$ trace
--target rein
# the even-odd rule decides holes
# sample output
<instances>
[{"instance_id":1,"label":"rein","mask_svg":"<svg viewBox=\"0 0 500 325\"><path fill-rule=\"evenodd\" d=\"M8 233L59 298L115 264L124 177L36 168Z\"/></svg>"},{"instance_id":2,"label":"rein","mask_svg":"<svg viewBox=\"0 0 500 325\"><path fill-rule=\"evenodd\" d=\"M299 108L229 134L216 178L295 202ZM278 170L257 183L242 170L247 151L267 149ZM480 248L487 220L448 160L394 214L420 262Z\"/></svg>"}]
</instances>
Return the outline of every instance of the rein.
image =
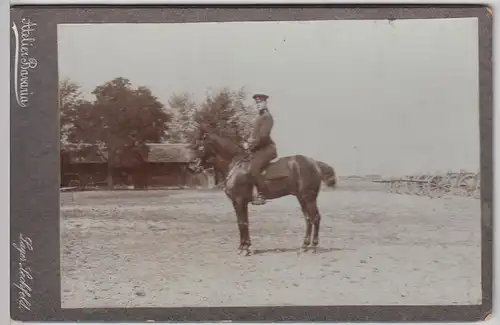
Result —
<instances>
[{"instance_id":1,"label":"rein","mask_svg":"<svg viewBox=\"0 0 500 325\"><path fill-rule=\"evenodd\" d=\"M250 157L247 155L242 155L238 153L231 158L228 159L221 154L220 150L216 150L217 146L213 147L213 143L208 145L212 147L212 152L217 156L219 156L221 162L225 163L228 167L228 171L224 180L225 184L233 174L236 168L240 166L242 162L248 161ZM239 146L235 144L240 150L244 149ZM218 147L223 146L222 144L218 143ZM205 143L204 146L206 145ZM230 166L233 165L232 167Z\"/></svg>"},{"instance_id":2,"label":"rein","mask_svg":"<svg viewBox=\"0 0 500 325\"><path fill-rule=\"evenodd\" d=\"M227 182L234 172L235 169L240 166L242 162L249 161L246 159L248 159L247 157L243 157L240 159L235 159L239 157L236 156L229 164L228 166L230 166L232 162L233 163L233 167L229 169L228 173L225 179L225 182ZM234 160L234 164L233 162Z\"/></svg>"}]
</instances>

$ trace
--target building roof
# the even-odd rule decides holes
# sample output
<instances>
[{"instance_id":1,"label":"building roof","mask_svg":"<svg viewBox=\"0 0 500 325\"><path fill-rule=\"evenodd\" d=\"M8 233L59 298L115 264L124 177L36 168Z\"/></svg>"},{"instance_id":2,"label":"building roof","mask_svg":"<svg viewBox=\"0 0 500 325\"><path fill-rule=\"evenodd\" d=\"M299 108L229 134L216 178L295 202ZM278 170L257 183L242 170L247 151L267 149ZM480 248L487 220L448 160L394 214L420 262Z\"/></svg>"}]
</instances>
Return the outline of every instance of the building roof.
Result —
<instances>
[{"instance_id":1,"label":"building roof","mask_svg":"<svg viewBox=\"0 0 500 325\"><path fill-rule=\"evenodd\" d=\"M187 144L182 144L157 143L148 143L149 150L148 159L149 162L164 163L187 163L194 159L195 157L193 150L189 149Z\"/></svg>"},{"instance_id":2,"label":"building roof","mask_svg":"<svg viewBox=\"0 0 500 325\"><path fill-rule=\"evenodd\" d=\"M189 163L195 156L194 151L188 148L187 144L155 143L148 143L147 145L149 149L147 162L156 163ZM96 146L86 145L78 145L80 146L75 146L66 151L67 154L71 163L107 163L107 154L106 150L99 150Z\"/></svg>"}]
</instances>

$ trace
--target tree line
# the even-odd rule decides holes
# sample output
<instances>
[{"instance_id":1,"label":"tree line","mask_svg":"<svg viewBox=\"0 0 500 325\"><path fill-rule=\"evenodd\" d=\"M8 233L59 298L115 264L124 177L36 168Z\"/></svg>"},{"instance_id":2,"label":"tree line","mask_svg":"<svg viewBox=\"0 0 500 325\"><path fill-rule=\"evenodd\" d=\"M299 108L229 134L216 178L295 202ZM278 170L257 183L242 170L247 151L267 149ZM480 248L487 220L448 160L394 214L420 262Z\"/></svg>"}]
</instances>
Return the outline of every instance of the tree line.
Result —
<instances>
[{"instance_id":1,"label":"tree line","mask_svg":"<svg viewBox=\"0 0 500 325\"><path fill-rule=\"evenodd\" d=\"M224 88L206 95L202 101L196 102L189 93L173 94L165 105L146 86L134 87L128 78L119 77L94 87L91 100L83 97L81 85L69 79L60 80L59 94L61 150L75 152L83 158L91 152L96 152L103 157L110 167L137 167L147 160L148 150L147 143L167 142L172 143L188 143L199 126L206 125L239 143L248 137L254 112L245 103L247 95L244 89L235 89Z\"/></svg>"}]
</instances>

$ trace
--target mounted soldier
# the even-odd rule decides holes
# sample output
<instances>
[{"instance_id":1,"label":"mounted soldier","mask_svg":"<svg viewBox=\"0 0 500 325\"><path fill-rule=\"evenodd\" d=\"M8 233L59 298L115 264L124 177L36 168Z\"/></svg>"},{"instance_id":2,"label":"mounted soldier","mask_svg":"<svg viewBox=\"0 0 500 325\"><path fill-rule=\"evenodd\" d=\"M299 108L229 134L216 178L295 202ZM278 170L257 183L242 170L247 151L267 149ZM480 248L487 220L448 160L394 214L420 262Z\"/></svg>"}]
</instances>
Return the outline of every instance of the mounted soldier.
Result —
<instances>
[{"instance_id":1,"label":"mounted soldier","mask_svg":"<svg viewBox=\"0 0 500 325\"><path fill-rule=\"evenodd\" d=\"M319 233L321 218L317 202L322 180L336 183L335 172L332 167L324 163L320 164L314 159L300 154L282 157L271 163L277 156L276 146L270 136L273 125L273 119L267 107L267 95L254 95L256 107L259 113L255 121L252 134L249 138L250 146L243 142L243 147L231 139L220 135L209 127L201 126L198 132L194 134L192 148L195 154L192 160L195 170L207 162L224 176L224 192L231 201L236 215L240 238L239 251L250 255L251 239L249 229L249 217L248 204L263 204L267 200L271 200L290 195L296 196L307 224L306 225L302 248L305 252L311 245L314 251L319 243ZM267 173L261 175L263 168Z\"/></svg>"},{"instance_id":2,"label":"mounted soldier","mask_svg":"<svg viewBox=\"0 0 500 325\"><path fill-rule=\"evenodd\" d=\"M250 166L251 164L250 172L254 182L253 200L251 204L258 205L265 204L266 202L263 194L265 186L264 178L261 172L267 167L273 159L277 158L277 151L276 146L271 137L271 133L274 122L273 118L267 106L267 100L269 96L262 94L257 94L252 97L255 101L258 112L258 115L254 122L252 132L249 141L248 151L249 150L251 154Z\"/></svg>"}]
</instances>

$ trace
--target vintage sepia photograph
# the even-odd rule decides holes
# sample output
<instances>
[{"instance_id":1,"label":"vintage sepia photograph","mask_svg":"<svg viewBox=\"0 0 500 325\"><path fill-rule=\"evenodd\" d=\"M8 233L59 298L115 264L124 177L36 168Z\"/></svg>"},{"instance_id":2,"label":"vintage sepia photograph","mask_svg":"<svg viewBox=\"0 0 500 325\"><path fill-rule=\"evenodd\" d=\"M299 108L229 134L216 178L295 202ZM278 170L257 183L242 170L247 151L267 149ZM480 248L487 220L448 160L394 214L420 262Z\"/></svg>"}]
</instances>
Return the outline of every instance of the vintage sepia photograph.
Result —
<instances>
[{"instance_id":1,"label":"vintage sepia photograph","mask_svg":"<svg viewBox=\"0 0 500 325\"><path fill-rule=\"evenodd\" d=\"M211 307L366 305L480 305L482 301L478 18L416 19L203 22L193 23L137 23L61 24L57 26L60 144L60 265L61 308Z\"/></svg>"}]
</instances>

